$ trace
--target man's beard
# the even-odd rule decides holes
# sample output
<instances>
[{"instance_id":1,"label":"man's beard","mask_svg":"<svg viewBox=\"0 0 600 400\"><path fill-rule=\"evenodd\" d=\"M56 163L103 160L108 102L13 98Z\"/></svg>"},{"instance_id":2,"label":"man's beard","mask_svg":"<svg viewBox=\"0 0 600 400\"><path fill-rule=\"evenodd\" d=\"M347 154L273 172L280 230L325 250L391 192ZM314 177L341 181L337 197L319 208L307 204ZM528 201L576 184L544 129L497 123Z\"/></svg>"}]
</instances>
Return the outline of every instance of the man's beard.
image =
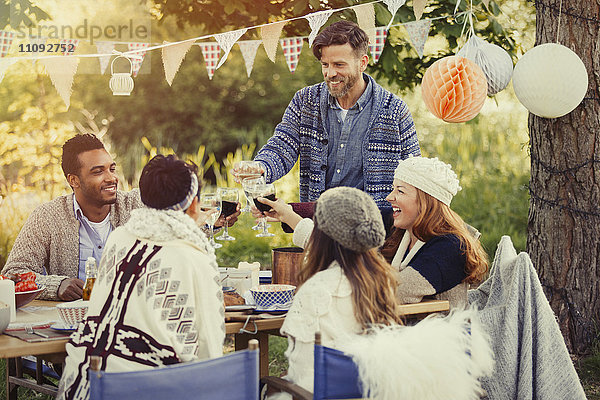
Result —
<instances>
[{"instance_id":1,"label":"man's beard","mask_svg":"<svg viewBox=\"0 0 600 400\"><path fill-rule=\"evenodd\" d=\"M332 97L337 98L341 98L347 95L349 91L353 88L358 80L359 74L345 77L341 81L341 86L333 90L329 84L333 80L327 79L327 86L330 93Z\"/></svg>"},{"instance_id":2,"label":"man's beard","mask_svg":"<svg viewBox=\"0 0 600 400\"><path fill-rule=\"evenodd\" d=\"M108 198L103 196L101 189L97 189L89 186L83 183L82 182L80 187L83 195L88 199L88 201L92 203L96 206L101 207L105 205L111 205L116 203L117 199L117 193L113 196Z\"/></svg>"}]
</instances>

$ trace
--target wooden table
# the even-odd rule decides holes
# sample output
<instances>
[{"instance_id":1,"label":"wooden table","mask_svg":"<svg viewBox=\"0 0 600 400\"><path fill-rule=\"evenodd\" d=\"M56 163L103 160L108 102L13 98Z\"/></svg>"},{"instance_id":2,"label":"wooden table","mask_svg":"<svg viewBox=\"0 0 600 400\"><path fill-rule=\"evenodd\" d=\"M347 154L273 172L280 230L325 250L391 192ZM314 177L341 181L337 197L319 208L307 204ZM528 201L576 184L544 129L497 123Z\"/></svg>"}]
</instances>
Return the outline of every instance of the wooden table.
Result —
<instances>
[{"instance_id":1,"label":"wooden table","mask_svg":"<svg viewBox=\"0 0 600 400\"><path fill-rule=\"evenodd\" d=\"M4 334L0 336L0 357L8 360L6 370L7 400L16 400L18 386L24 386L48 394L56 394L56 389L48 385L44 385L38 376L37 382L21 377L17 362L19 357L31 355L38 356L56 363L62 362L66 354L65 346L69 339L29 343L16 338ZM281 317L261 320L257 320L246 325L244 333L240 330L244 328L245 322L226 322L226 334L235 334L235 351L247 348L249 340L255 338L259 340L260 354L260 377L268 375L268 335L279 335L279 330L284 320L283 316ZM400 305L400 312L406 316L423 316L430 313L449 311L449 302L438 300L426 300L420 303ZM59 320L58 311L54 308L43 312L29 313L22 310L17 311L17 323L33 323L42 321ZM58 302L34 300L29 306L54 307ZM256 333L248 333L253 331L256 327Z\"/></svg>"}]
</instances>

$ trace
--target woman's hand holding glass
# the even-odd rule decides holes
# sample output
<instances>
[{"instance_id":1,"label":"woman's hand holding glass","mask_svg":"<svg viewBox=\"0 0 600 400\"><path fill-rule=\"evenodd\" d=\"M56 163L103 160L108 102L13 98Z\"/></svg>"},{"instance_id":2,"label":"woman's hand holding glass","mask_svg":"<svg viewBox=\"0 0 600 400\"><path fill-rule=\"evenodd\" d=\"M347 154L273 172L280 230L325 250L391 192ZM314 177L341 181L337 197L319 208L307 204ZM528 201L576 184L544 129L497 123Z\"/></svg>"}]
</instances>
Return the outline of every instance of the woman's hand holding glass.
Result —
<instances>
[{"instance_id":1,"label":"woman's hand holding glass","mask_svg":"<svg viewBox=\"0 0 600 400\"><path fill-rule=\"evenodd\" d=\"M274 234L268 232L266 224L267 217L263 214L271 209L270 205L257 201L257 198L265 198L269 200L276 201L276 193L275 188L273 184L256 184L250 189L250 194L253 199L255 207L263 213L262 220L263 231L256 235L258 237L267 237L274 236Z\"/></svg>"},{"instance_id":2,"label":"woman's hand holding glass","mask_svg":"<svg viewBox=\"0 0 600 400\"><path fill-rule=\"evenodd\" d=\"M302 219L301 216L294 212L292 206L288 204L282 199L277 199L276 201L272 201L263 197L260 197L254 200L267 205L272 209L263 213L255 207L252 208L252 216L258 219L267 215L267 221L274 222L280 222L288 224L293 230Z\"/></svg>"}]
</instances>

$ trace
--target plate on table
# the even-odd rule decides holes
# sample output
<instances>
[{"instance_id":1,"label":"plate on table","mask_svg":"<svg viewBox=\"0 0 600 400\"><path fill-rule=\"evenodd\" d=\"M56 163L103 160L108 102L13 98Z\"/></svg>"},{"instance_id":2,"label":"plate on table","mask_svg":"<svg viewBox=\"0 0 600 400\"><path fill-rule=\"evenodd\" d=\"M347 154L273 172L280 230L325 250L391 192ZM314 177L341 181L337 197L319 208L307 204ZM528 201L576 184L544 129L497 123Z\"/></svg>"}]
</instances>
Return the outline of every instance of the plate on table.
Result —
<instances>
[{"instance_id":1,"label":"plate on table","mask_svg":"<svg viewBox=\"0 0 600 400\"><path fill-rule=\"evenodd\" d=\"M77 329L77 325L69 325L62 322L57 322L50 326L51 329L64 332L73 332Z\"/></svg>"},{"instance_id":2,"label":"plate on table","mask_svg":"<svg viewBox=\"0 0 600 400\"><path fill-rule=\"evenodd\" d=\"M272 307L266 308L262 308L256 307L254 311L256 313L284 313L289 311L291 306L292 305L286 305L276 304Z\"/></svg>"},{"instance_id":3,"label":"plate on table","mask_svg":"<svg viewBox=\"0 0 600 400\"><path fill-rule=\"evenodd\" d=\"M225 307L225 311L239 311L252 310L256 308L256 306L255 305L251 305L245 304L243 305L235 305L227 306Z\"/></svg>"}]
</instances>

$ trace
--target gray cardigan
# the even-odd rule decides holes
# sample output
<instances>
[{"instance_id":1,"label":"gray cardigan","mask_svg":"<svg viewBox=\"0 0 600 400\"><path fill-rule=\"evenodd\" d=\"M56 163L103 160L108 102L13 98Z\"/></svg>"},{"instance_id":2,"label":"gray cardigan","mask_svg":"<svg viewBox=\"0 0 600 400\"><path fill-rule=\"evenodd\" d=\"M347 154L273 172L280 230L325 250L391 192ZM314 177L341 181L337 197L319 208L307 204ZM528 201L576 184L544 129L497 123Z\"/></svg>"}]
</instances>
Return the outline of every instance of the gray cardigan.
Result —
<instances>
[{"instance_id":1,"label":"gray cardigan","mask_svg":"<svg viewBox=\"0 0 600 400\"><path fill-rule=\"evenodd\" d=\"M36 281L47 289L40 294L39 299L58 300L58 287L65 278L77 277L79 265L79 221L75 218L73 203L73 195L69 194L57 198L36 208L28 218L17 237L1 274L14 273L35 272L37 276ZM111 206L110 216L111 224L115 228L124 224L129 218L131 209L142 207L139 191L136 189L129 192L118 191L117 196L117 202Z\"/></svg>"}]
</instances>

